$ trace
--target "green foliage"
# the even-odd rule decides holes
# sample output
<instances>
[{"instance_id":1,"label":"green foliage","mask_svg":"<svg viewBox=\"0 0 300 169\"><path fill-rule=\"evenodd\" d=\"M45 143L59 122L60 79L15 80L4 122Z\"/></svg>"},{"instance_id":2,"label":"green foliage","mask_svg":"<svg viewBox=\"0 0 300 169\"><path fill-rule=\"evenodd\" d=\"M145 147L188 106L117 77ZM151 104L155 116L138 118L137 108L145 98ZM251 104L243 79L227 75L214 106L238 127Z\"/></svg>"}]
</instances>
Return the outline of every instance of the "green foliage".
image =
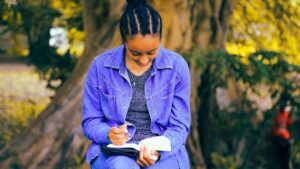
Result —
<instances>
[{"instance_id":1,"label":"green foliage","mask_svg":"<svg viewBox=\"0 0 300 169\"><path fill-rule=\"evenodd\" d=\"M57 3L57 1L52 2L48 0L42 1L35 1L27 0L25 1L21 1L16 5L9 7L6 4L0 7L4 10L0 10L0 25L8 29L12 34L17 35L21 34L26 36L28 47L28 49L23 49L20 51L29 50L24 54L29 54L27 58L30 64L35 65L41 77L48 81L48 87L52 89L58 89L66 80L69 75L72 71L77 61L72 48L72 52L68 51L64 53L57 53L58 49L49 46L50 34L50 29L56 26L63 26L67 29L76 28L74 29L83 30L83 24L81 14L81 8L79 8L79 1L69 1L65 0L61 2ZM78 43L75 35L75 41L73 37L70 37L74 43ZM66 3L74 5L71 7L65 5ZM83 40L81 36L79 40ZM16 53L22 55L22 53Z\"/></svg>"},{"instance_id":2,"label":"green foliage","mask_svg":"<svg viewBox=\"0 0 300 169\"><path fill-rule=\"evenodd\" d=\"M197 95L204 105L208 105L213 104L208 101L208 96L200 93L209 93L213 97L216 93L217 88L228 88L231 80L233 82L235 93L238 95L236 99L231 100L230 104L220 108L217 102L213 103L216 108L210 112L205 113L212 113L214 127L218 140L216 140L218 155L213 154L211 163L217 168L226 162L231 163L223 159L222 154L234 154L242 159L238 164L238 168L267 168L271 161L269 152L271 142L270 137L272 125L272 121L281 103L289 101L292 107L291 113L295 116L299 118L300 102L300 92L299 83L300 67L289 63L285 59L285 54L268 51L258 51L249 55L246 64L243 57L238 55L231 55L221 49L214 51L198 51L184 54L185 58L192 62L196 63L198 71L201 76L202 87L198 88L200 94ZM254 95L259 96L267 92L271 96L273 103L272 107L261 110L258 105L259 103L250 97ZM300 139L296 131L299 126L299 120L296 119L294 124L291 128L291 134L296 140ZM299 142L295 142L293 152L294 164L298 163L299 155L296 151L300 146ZM267 91L258 88L262 85L267 86ZM242 142L245 148L241 149Z\"/></svg>"},{"instance_id":3,"label":"green foliage","mask_svg":"<svg viewBox=\"0 0 300 169\"><path fill-rule=\"evenodd\" d=\"M234 157L230 156L224 157L225 156L221 156L216 153L212 153L211 155L213 166L212 168L215 169L237 169L238 167L237 163L235 162Z\"/></svg>"}]
</instances>

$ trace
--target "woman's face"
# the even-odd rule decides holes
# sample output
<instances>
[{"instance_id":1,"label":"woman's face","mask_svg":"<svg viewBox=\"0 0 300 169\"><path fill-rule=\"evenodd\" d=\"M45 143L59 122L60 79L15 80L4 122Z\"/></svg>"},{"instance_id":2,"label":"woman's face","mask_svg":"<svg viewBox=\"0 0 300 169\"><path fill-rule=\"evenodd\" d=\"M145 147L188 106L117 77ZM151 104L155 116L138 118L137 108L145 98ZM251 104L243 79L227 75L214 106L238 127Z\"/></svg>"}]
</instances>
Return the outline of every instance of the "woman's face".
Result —
<instances>
[{"instance_id":1,"label":"woman's face","mask_svg":"<svg viewBox=\"0 0 300 169\"><path fill-rule=\"evenodd\" d=\"M141 68L141 69L150 67L151 66L153 61L157 55L159 50L160 40L160 36L158 35L146 35L144 36L139 34L128 38L125 44L126 48L126 65L132 67L137 68Z\"/></svg>"}]
</instances>

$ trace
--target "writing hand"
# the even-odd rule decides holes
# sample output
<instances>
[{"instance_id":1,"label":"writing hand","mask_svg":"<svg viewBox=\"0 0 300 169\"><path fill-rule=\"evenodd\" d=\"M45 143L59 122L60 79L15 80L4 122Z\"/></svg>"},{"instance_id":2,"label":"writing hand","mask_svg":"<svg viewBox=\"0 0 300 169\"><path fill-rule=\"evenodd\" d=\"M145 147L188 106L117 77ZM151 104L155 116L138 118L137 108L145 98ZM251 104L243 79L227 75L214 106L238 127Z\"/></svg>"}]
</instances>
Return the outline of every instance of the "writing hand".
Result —
<instances>
[{"instance_id":1,"label":"writing hand","mask_svg":"<svg viewBox=\"0 0 300 169\"><path fill-rule=\"evenodd\" d=\"M113 128L112 126L108 134L108 137L112 144L119 145L125 144L128 140L128 136L127 132L128 134L127 126L128 125L124 124L118 127L114 126Z\"/></svg>"}]
</instances>

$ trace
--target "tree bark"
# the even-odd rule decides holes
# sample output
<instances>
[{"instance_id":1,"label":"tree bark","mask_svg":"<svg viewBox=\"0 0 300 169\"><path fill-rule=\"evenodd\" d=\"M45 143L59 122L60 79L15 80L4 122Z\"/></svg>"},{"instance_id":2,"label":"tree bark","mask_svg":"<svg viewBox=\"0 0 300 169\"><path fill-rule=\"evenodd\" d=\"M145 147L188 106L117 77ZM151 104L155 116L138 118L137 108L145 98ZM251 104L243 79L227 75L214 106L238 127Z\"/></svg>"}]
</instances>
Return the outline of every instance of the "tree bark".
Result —
<instances>
[{"instance_id":1,"label":"tree bark","mask_svg":"<svg viewBox=\"0 0 300 169\"><path fill-rule=\"evenodd\" d=\"M188 147L196 147L198 153L200 150L204 160L197 159L196 168L211 168L211 152L218 152L217 145L218 147L217 136L214 129L215 125L215 120L217 109L216 88L211 86L210 77L211 67L208 66L203 72L197 71L197 65L192 65L196 63L191 61L191 70L192 84L199 84L197 85L192 85L191 91L192 93L192 117L194 117L192 125L191 137L195 135L197 140L191 145L189 141ZM216 0L212 1L208 0L193 0L191 3L191 20L193 32L192 41L193 47L190 51L200 51L204 55L206 50L225 49L226 35L228 27L228 21L233 11L233 8L236 0Z\"/></svg>"},{"instance_id":2,"label":"tree bark","mask_svg":"<svg viewBox=\"0 0 300 169\"><path fill-rule=\"evenodd\" d=\"M117 45L121 42L117 24L124 6L125 1L101 0L82 0L85 35L85 49L81 58L67 81L58 91L52 102L26 130L0 151L0 168L52 169L63 168L70 168L84 164L82 168L88 168L88 166L84 161L89 142L84 136L80 125L82 104L81 105L83 83L87 69L95 56ZM161 13L163 20L163 46L181 52L198 48L204 49L212 46L218 48L223 48L226 33L228 18L233 6L233 1L227 0L217 0L213 1L205 0L166 0L162 1L152 0L150 3ZM214 98L209 100L199 100L199 90L207 83L202 83L198 80L200 76L196 69L197 65L190 63L192 79L192 97L191 101L192 111L192 118L191 133L187 143L191 161L193 168L201 169L206 168L205 161L201 152L209 161L209 153L214 149L210 139L211 125L213 120L210 115L213 113L213 108L203 109L203 105L214 103ZM213 89L208 95L214 96Z\"/></svg>"}]
</instances>

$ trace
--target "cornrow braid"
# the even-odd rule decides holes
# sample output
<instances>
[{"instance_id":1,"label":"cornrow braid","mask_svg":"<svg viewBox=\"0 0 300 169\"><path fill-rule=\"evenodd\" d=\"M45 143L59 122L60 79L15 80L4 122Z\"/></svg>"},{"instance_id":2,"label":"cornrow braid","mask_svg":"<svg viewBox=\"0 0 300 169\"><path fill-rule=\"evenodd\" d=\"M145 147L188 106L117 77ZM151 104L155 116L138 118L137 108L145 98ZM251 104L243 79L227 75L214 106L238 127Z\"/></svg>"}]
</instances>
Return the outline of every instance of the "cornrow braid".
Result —
<instances>
[{"instance_id":1,"label":"cornrow braid","mask_svg":"<svg viewBox=\"0 0 300 169\"><path fill-rule=\"evenodd\" d=\"M149 29L151 34L153 34L153 29L151 25L153 25L152 21L152 17L148 9L147 8L147 12L149 17Z\"/></svg>"},{"instance_id":2,"label":"cornrow braid","mask_svg":"<svg viewBox=\"0 0 300 169\"><path fill-rule=\"evenodd\" d=\"M162 33L162 20L160 14L153 8L150 5L146 4L145 0L127 0L127 5L120 19L120 30L123 43L125 43L128 37L140 34L144 36L148 34L159 34L161 39Z\"/></svg>"}]
</instances>

